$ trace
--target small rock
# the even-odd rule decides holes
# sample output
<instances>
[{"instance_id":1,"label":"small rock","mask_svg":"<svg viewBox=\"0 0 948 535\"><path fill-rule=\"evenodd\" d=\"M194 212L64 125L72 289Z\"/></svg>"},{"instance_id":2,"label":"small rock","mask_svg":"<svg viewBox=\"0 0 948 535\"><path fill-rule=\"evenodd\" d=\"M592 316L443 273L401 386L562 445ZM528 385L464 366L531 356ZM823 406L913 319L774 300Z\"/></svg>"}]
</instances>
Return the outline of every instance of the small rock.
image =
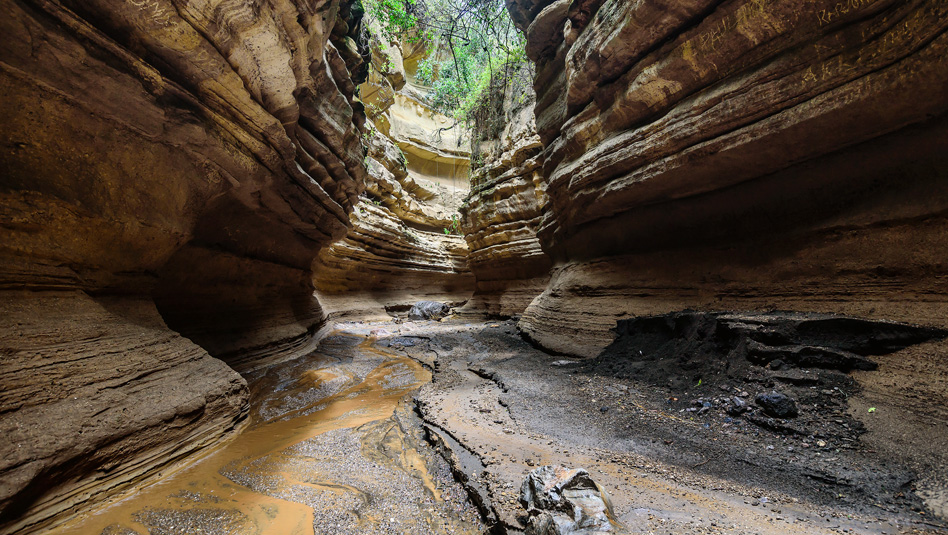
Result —
<instances>
[{"instance_id":1,"label":"small rock","mask_svg":"<svg viewBox=\"0 0 948 535\"><path fill-rule=\"evenodd\" d=\"M610 519L614 517L610 501L606 493L589 475L585 469L571 469L561 466L545 466L532 470L521 486L520 503L528 512L526 535L582 535L615 531L616 527Z\"/></svg>"},{"instance_id":2,"label":"small rock","mask_svg":"<svg viewBox=\"0 0 948 535\"><path fill-rule=\"evenodd\" d=\"M725 409L728 414L732 416L737 416L744 413L749 409L745 401L739 397L734 396L729 399L728 404Z\"/></svg>"},{"instance_id":3,"label":"small rock","mask_svg":"<svg viewBox=\"0 0 948 535\"><path fill-rule=\"evenodd\" d=\"M760 406L767 415L777 418L790 418L798 416L798 410L795 401L787 395L774 391L769 393L762 393L757 395L755 399L756 404Z\"/></svg>"}]
</instances>

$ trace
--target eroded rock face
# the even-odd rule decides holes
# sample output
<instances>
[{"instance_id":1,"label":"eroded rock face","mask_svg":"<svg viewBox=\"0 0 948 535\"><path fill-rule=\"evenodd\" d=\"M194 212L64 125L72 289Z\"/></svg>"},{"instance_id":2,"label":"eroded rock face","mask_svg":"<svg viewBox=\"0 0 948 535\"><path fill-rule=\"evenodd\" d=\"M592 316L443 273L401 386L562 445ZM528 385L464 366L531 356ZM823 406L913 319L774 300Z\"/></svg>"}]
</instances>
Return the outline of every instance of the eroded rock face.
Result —
<instances>
[{"instance_id":1,"label":"eroded rock face","mask_svg":"<svg viewBox=\"0 0 948 535\"><path fill-rule=\"evenodd\" d=\"M390 319L387 310L406 310L418 300L436 300L460 305L471 296L474 282L467 260L468 247L458 229L460 222L457 210L466 192L466 177L455 176L451 167L437 163L445 154L464 163L456 173L467 173L467 144L453 148L465 134L459 124L436 140L432 135L434 127L450 123L447 118L431 110L406 81L412 77L403 68L402 45L373 42L370 77L360 88L370 117L365 138L368 148L365 193L350 216L352 229L345 238L322 251L313 266L315 287L324 310L332 316L366 319ZM429 168L446 172L424 171Z\"/></svg>"},{"instance_id":2,"label":"eroded rock face","mask_svg":"<svg viewBox=\"0 0 948 535\"><path fill-rule=\"evenodd\" d=\"M70 507L153 473L156 468L222 438L245 418L247 393L244 381L234 370L209 355L221 356L240 370L254 368L261 349L282 358L296 354L324 316L312 296L311 261L321 248L344 235L365 176L361 105L352 97L362 66L358 15L336 0L314 4L238 2L183 3L171 0L125 2L3 2L0 86L3 90L0 165L0 243L0 329L4 339L0 375L5 396L0 432L16 440L5 442L0 473L0 532L35 529Z\"/></svg>"},{"instance_id":3,"label":"eroded rock face","mask_svg":"<svg viewBox=\"0 0 948 535\"><path fill-rule=\"evenodd\" d=\"M8 533L107 494L126 483L215 442L242 423L247 415L249 395L243 378L195 344L167 328L150 300L123 298L94 299L80 291L8 291L0 301L0 310L7 325L0 331L3 361L0 370L2 390L0 461L3 533Z\"/></svg>"},{"instance_id":4,"label":"eroded rock face","mask_svg":"<svg viewBox=\"0 0 948 535\"><path fill-rule=\"evenodd\" d=\"M471 302L461 310L465 314L486 314L490 316L509 316L522 313L533 298L541 292L549 280L550 260L541 249L536 233L542 206L546 201L546 185L541 173L539 153L542 149L533 118L535 95L529 81L533 71L526 65L506 67L505 76L493 80L493 95L475 113L474 150L470 197L462 208L462 227L470 249L469 262L476 279L476 288Z\"/></svg>"},{"instance_id":5,"label":"eroded rock face","mask_svg":"<svg viewBox=\"0 0 948 535\"><path fill-rule=\"evenodd\" d=\"M584 2L510 1L514 20L528 33L527 53L536 61L536 127L544 147L540 157L549 200L538 225L539 241L557 265L549 286L526 312L520 327L547 348L592 357L608 342L617 317L661 313L684 308L729 309L777 308L853 314L948 326L944 289L938 281L945 275L948 193L945 187L948 67L943 60L948 47L946 6L937 1L809 2L742 0L731 3L597 0Z\"/></svg>"},{"instance_id":6,"label":"eroded rock face","mask_svg":"<svg viewBox=\"0 0 948 535\"><path fill-rule=\"evenodd\" d=\"M466 301L471 293L474 281L466 261L467 247L462 237L412 229L386 209L370 203L362 203L352 215L354 227L347 237L321 252L314 266L314 279L320 302L325 311L334 316L389 319L386 308L406 308L418 300L435 299L458 303Z\"/></svg>"}]
</instances>

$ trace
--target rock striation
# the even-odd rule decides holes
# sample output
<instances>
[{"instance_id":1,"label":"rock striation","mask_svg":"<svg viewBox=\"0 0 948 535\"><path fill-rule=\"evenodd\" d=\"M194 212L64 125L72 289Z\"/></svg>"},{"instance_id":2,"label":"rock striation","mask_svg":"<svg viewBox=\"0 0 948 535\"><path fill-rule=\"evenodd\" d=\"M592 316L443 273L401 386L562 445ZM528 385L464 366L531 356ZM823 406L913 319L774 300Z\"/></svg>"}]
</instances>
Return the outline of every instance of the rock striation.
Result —
<instances>
[{"instance_id":1,"label":"rock striation","mask_svg":"<svg viewBox=\"0 0 948 535\"><path fill-rule=\"evenodd\" d=\"M507 317L522 313L527 306L547 285L551 264L549 258L541 249L536 233L542 206L546 201L546 183L542 176L540 154L542 148L533 117L535 97L531 82L532 68L526 64L510 64L493 81L489 96L474 113L475 121L470 196L461 209L463 230L470 250L469 263L476 279L476 288L471 302L461 311L466 315L485 314L491 317Z\"/></svg>"},{"instance_id":2,"label":"rock striation","mask_svg":"<svg viewBox=\"0 0 948 535\"><path fill-rule=\"evenodd\" d=\"M685 309L751 310L769 308L847 314L945 326L948 320L944 286L948 203L945 176L948 135L948 67L943 60L948 46L948 7L935 0L849 2L760 0L665 2L511 0L508 4L515 22L527 33L527 53L536 63L536 128L543 146L540 158L548 202L544 206L536 234L555 265L550 284L527 310L519 326L548 349L585 356L595 355L609 342L617 318Z\"/></svg>"},{"instance_id":3,"label":"rock striation","mask_svg":"<svg viewBox=\"0 0 948 535\"><path fill-rule=\"evenodd\" d=\"M344 238L322 251L313 266L314 282L321 305L330 316L366 319L390 319L388 311L407 311L416 301L443 301L458 305L468 300L473 290L473 276L468 266L468 247L459 231L458 206L466 193L467 135L461 125L451 126L448 118L428 107L419 90L411 85L414 73L404 67L402 47L407 48L409 57L420 53L411 46L374 40L371 50L371 67L367 81L359 87L369 115L365 139L367 146L365 191L350 216L352 229ZM438 136L433 135L437 128L447 128ZM455 160L464 162L459 166L452 165Z\"/></svg>"},{"instance_id":4,"label":"rock striation","mask_svg":"<svg viewBox=\"0 0 948 535\"><path fill-rule=\"evenodd\" d=\"M306 347L324 315L312 293L311 262L319 250L346 233L366 175L362 141L364 114L353 93L363 73L363 48L357 42L362 11L337 0L316 3L231 1L188 4L174 0L137 0L120 5L102 0L3 1L0 87L3 91L0 166L0 337L1 433L10 439L0 443L0 533L36 531L74 508L154 474L158 468L218 440L245 421L248 393L240 372L296 353Z\"/></svg>"}]
</instances>

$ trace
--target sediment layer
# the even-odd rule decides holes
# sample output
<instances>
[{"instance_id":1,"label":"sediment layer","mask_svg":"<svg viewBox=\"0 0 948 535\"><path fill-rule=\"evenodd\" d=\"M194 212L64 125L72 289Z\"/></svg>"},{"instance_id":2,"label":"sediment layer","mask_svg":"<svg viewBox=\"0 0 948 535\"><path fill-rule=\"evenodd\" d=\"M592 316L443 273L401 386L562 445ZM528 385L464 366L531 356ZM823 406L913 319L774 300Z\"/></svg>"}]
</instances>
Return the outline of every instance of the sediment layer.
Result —
<instances>
[{"instance_id":1,"label":"sediment layer","mask_svg":"<svg viewBox=\"0 0 948 535\"><path fill-rule=\"evenodd\" d=\"M358 36L361 16L336 0L309 7L292 3L216 2L185 6L170 0L115 2L3 1L0 88L3 92L0 167L0 281L4 356L0 369L7 405L0 413L0 430L16 439L6 443L0 475L0 533L33 531L74 507L89 506L97 497L154 473L158 467L228 436L248 411L244 379L214 356L222 356L239 370L252 369L265 347L269 359L290 357L304 345L324 315L312 296L310 265L319 250L345 234L365 176L361 135L364 116L353 92L364 72Z\"/></svg>"},{"instance_id":2,"label":"sediment layer","mask_svg":"<svg viewBox=\"0 0 948 535\"><path fill-rule=\"evenodd\" d=\"M948 69L942 59L948 49L946 6L937 1L873 2L696 1L687 3L598 1L561 2L511 2L514 18L528 34L527 54L536 62L536 127L544 147L540 157L549 200L538 224L539 241L557 266L551 283L527 311L520 325L531 337L552 350L590 356L605 346L617 318L692 308L731 310L766 307L807 311L846 312L945 326L945 210L948 197L944 188Z\"/></svg>"},{"instance_id":3,"label":"sediment layer","mask_svg":"<svg viewBox=\"0 0 948 535\"><path fill-rule=\"evenodd\" d=\"M352 228L345 238L322 251L313 265L314 282L320 302L331 318L390 319L389 311L405 309L420 300L444 301L456 306L468 300L473 290L474 280L468 264L468 247L460 233L458 207L467 190L466 177L468 158L467 135L463 126L430 108L407 81L412 74L405 71L402 49L412 46L373 41L371 61L373 69L360 91L366 100L369 119L365 139L368 149L365 160L368 171L364 193L350 216ZM464 164L459 168L452 164L456 160Z\"/></svg>"},{"instance_id":4,"label":"sediment layer","mask_svg":"<svg viewBox=\"0 0 948 535\"><path fill-rule=\"evenodd\" d=\"M535 95L530 85L532 70L527 64L510 64L492 80L491 93L474 113L475 117L471 193L462 208L462 228L470 250L469 263L476 279L476 287L472 300L463 310L464 314L507 317L521 313L548 282L551 265L549 258L541 249L536 233L542 207L547 201L539 154L542 149L533 116Z\"/></svg>"}]
</instances>

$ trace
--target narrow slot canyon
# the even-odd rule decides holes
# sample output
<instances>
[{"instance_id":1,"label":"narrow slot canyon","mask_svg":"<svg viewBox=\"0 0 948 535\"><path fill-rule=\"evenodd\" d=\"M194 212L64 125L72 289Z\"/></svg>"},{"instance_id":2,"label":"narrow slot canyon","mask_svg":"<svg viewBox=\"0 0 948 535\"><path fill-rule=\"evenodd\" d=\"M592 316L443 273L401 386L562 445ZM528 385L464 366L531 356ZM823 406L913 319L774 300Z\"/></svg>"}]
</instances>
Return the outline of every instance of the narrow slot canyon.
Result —
<instances>
[{"instance_id":1,"label":"narrow slot canyon","mask_svg":"<svg viewBox=\"0 0 948 535\"><path fill-rule=\"evenodd\" d=\"M0 114L0 535L647 534L939 534L948 532L948 6L942 0L686 0L127 0L0 0Z\"/></svg>"}]
</instances>

